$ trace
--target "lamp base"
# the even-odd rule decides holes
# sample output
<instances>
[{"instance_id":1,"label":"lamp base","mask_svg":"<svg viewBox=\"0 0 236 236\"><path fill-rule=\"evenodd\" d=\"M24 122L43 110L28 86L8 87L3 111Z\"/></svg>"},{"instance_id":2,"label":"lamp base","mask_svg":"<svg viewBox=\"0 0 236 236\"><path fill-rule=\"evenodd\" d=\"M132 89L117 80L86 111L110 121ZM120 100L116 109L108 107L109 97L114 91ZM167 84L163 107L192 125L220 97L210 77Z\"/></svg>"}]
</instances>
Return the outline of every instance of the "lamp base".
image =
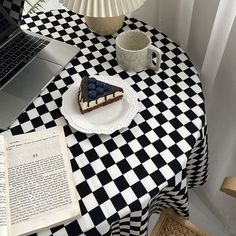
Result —
<instances>
[{"instance_id":1,"label":"lamp base","mask_svg":"<svg viewBox=\"0 0 236 236\"><path fill-rule=\"evenodd\" d=\"M122 16L108 17L90 17L86 16L85 19L88 26L96 33L103 36L111 35L116 32L122 27L125 17L123 14Z\"/></svg>"}]
</instances>

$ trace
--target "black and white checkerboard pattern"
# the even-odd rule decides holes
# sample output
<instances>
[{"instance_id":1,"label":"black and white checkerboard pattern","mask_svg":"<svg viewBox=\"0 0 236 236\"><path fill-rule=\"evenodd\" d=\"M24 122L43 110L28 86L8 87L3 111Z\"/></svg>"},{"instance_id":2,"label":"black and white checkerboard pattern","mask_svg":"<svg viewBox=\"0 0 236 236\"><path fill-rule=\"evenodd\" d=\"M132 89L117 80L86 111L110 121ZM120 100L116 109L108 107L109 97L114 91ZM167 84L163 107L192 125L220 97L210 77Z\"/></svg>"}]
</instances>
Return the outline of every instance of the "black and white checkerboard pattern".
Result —
<instances>
[{"instance_id":1,"label":"black and white checkerboard pattern","mask_svg":"<svg viewBox=\"0 0 236 236\"><path fill-rule=\"evenodd\" d=\"M20 25L21 21L22 14L23 10L24 2L26 0L0 0L0 6L1 4L4 8L18 25Z\"/></svg>"},{"instance_id":2,"label":"black and white checkerboard pattern","mask_svg":"<svg viewBox=\"0 0 236 236\"><path fill-rule=\"evenodd\" d=\"M104 37L96 35L84 24L84 18L74 13L63 10L55 10L47 13L40 13L31 17L25 15L22 27L79 47L81 51L40 95L4 134L13 135L47 128L57 125L63 125L67 141L77 190L81 198L80 203L82 215L79 219L68 224L38 233L39 236L58 235L65 236L86 235L90 236L107 235L136 235L141 236L147 235L147 227L149 216L154 212L159 212L165 207L170 207L183 216L188 217L188 188L198 186L204 183L207 177L207 140L206 121L203 96L200 81L196 71L183 50L166 36L155 29L135 19L126 19L124 26L120 32L124 30L137 29L147 33L151 37L153 44L160 48L163 53L161 68L158 72L147 70L137 73L127 73L119 67L115 58L115 36ZM79 77L95 74L109 75L120 77L137 92L140 103L140 111L133 120L129 127L115 132L110 135L83 134L70 127L60 112L63 94Z\"/></svg>"}]
</instances>

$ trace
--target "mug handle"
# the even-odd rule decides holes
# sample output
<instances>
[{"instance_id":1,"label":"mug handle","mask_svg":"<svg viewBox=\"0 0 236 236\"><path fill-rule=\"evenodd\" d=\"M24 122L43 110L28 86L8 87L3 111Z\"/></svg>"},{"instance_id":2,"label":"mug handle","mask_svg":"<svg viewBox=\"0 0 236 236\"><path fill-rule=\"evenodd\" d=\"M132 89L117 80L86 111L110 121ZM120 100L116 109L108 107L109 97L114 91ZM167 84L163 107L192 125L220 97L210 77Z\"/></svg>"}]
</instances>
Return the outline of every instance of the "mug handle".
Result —
<instances>
[{"instance_id":1,"label":"mug handle","mask_svg":"<svg viewBox=\"0 0 236 236\"><path fill-rule=\"evenodd\" d=\"M159 70L161 62L161 55L162 53L160 49L152 45L151 45L148 50L148 59L147 66L148 68L153 70L155 71ZM154 64L153 59L153 54L157 55L156 56L156 61Z\"/></svg>"}]
</instances>

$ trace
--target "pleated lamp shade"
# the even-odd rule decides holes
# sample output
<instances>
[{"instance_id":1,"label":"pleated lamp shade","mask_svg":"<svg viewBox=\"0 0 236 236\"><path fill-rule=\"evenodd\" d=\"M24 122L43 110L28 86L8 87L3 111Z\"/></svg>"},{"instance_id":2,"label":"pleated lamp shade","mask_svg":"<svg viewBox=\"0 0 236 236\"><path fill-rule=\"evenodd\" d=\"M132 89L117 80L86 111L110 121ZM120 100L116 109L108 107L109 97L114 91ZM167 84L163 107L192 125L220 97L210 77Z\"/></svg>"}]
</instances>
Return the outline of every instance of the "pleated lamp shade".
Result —
<instances>
[{"instance_id":1,"label":"pleated lamp shade","mask_svg":"<svg viewBox=\"0 0 236 236\"><path fill-rule=\"evenodd\" d=\"M60 0L67 9L82 15L92 17L110 17L124 15L133 11L139 8L146 1L144 0Z\"/></svg>"},{"instance_id":2,"label":"pleated lamp shade","mask_svg":"<svg viewBox=\"0 0 236 236\"><path fill-rule=\"evenodd\" d=\"M139 8L146 0L59 0L62 2L63 6L70 10L74 12L85 16L86 22L91 29L98 34L103 35L110 35L118 31L122 26L125 18L125 14L127 14Z\"/></svg>"}]
</instances>

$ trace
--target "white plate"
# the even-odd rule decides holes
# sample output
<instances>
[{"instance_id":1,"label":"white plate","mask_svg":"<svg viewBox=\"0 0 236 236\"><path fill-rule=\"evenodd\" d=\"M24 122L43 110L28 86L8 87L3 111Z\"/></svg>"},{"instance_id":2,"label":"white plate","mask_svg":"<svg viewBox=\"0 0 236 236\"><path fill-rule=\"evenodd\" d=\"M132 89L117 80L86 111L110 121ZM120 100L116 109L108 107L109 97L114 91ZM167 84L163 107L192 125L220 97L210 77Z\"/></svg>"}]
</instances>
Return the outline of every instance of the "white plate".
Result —
<instances>
[{"instance_id":1,"label":"white plate","mask_svg":"<svg viewBox=\"0 0 236 236\"><path fill-rule=\"evenodd\" d=\"M77 81L63 94L61 111L64 116L73 128L84 133L110 134L117 130L128 126L139 110L139 106L138 99L136 92L129 86L125 82L125 81L119 78L107 76L96 76L92 76L104 82L107 82L113 85L117 86L122 87L124 91L123 99L95 110L84 114L85 115L81 114L78 103L78 90L82 79L81 78Z\"/></svg>"}]
</instances>

